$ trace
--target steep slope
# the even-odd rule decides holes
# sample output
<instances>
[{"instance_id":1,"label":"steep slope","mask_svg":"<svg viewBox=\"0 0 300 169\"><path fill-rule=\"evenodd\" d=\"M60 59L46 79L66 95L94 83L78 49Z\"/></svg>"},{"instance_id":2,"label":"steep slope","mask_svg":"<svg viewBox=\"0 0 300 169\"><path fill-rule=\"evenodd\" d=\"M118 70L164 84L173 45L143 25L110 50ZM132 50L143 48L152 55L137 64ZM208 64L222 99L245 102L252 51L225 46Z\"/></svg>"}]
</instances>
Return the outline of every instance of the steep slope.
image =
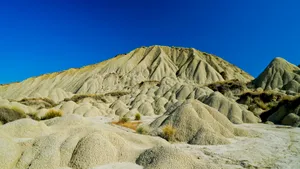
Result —
<instances>
[{"instance_id":1,"label":"steep slope","mask_svg":"<svg viewBox=\"0 0 300 169\"><path fill-rule=\"evenodd\" d=\"M25 97L48 97L58 101L62 100L75 94L85 94L104 93L114 91L127 90L139 83L145 81L154 80L159 81L166 77L171 77L176 80L196 84L204 84L231 79L237 79L244 82L252 80L251 76L235 66L225 61L218 57L204 53L192 48L180 48L161 46L151 46L138 48L125 55L119 55L113 58L95 65L87 66L80 69L70 69L66 71L56 73L48 74L34 78L30 78L20 83L0 86L0 96L9 99L21 99Z\"/></svg>"},{"instance_id":2,"label":"steep slope","mask_svg":"<svg viewBox=\"0 0 300 169\"><path fill-rule=\"evenodd\" d=\"M300 96L299 96L292 99L283 100L275 107L274 107L260 115L263 121L270 121L276 124L290 125L291 126L300 127Z\"/></svg>"},{"instance_id":3,"label":"steep slope","mask_svg":"<svg viewBox=\"0 0 300 169\"><path fill-rule=\"evenodd\" d=\"M296 92L300 92L300 68L295 65L292 64L282 58L275 58L268 66L253 82L256 87L261 87L264 89L273 89L277 88L279 89L288 90Z\"/></svg>"},{"instance_id":4,"label":"steep slope","mask_svg":"<svg viewBox=\"0 0 300 169\"><path fill-rule=\"evenodd\" d=\"M215 109L204 104L197 100L192 99L186 101L179 105L171 107L166 113L158 118L150 124L150 127L154 129L154 135L163 135L160 129L164 128L165 126L169 125L173 126L177 130L174 136L177 141L182 142L186 142L190 144L207 145L224 144L228 144L229 142L226 138L232 138L235 134L244 132L234 127L230 121L222 114Z\"/></svg>"}]
</instances>

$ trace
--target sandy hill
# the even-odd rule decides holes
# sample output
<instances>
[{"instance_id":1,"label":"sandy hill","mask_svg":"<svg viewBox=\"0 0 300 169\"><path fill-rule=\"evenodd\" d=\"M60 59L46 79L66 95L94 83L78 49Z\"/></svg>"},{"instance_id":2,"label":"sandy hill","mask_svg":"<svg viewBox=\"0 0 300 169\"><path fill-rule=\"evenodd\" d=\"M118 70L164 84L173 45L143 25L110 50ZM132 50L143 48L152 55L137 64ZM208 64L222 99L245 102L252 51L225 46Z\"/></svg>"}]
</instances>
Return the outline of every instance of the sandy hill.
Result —
<instances>
[{"instance_id":1,"label":"sandy hill","mask_svg":"<svg viewBox=\"0 0 300 169\"><path fill-rule=\"evenodd\" d=\"M282 58L274 58L268 66L253 82L254 83L256 87L261 87L264 89L274 89L278 88L279 89L288 90L296 92L300 92L300 68L295 65L292 64Z\"/></svg>"},{"instance_id":2,"label":"sandy hill","mask_svg":"<svg viewBox=\"0 0 300 169\"><path fill-rule=\"evenodd\" d=\"M8 85L0 86L0 96L9 99L21 99L25 97L48 97L56 101L62 100L75 94L86 94L103 93L122 90L130 88L144 81L159 81L166 77L171 77L177 80L193 84L204 84L231 79L237 79L244 82L252 80L251 76L235 66L218 57L197 50L193 48L180 48L161 46L140 47L124 55L119 55L113 58L95 65L87 66L80 69L70 69L63 72L48 74L34 78L30 78L22 82Z\"/></svg>"},{"instance_id":3,"label":"sandy hill","mask_svg":"<svg viewBox=\"0 0 300 169\"><path fill-rule=\"evenodd\" d=\"M192 48L180 48L162 46L140 47L124 55L119 55L109 60L79 69L74 69L27 79L23 82L0 86L0 169L38 169L42 168L53 169L121 169L125 168L140 169L175 169L222 168L226 169L237 168L297 168L300 164L299 128L283 127L266 124L256 124L262 121L270 123L299 126L300 122L299 91L299 68L280 58L274 59L261 75L253 81L251 76L235 66L216 56L198 51Z\"/></svg>"}]
</instances>

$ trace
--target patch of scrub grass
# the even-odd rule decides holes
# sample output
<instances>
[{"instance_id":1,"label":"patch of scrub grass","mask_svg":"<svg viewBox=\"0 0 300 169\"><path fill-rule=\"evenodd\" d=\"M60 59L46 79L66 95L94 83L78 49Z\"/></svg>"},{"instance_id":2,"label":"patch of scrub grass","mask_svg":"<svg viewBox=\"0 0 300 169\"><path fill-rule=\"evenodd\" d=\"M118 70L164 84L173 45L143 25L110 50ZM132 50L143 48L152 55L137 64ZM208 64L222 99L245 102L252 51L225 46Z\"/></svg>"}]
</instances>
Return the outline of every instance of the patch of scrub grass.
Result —
<instances>
[{"instance_id":1,"label":"patch of scrub grass","mask_svg":"<svg viewBox=\"0 0 300 169\"><path fill-rule=\"evenodd\" d=\"M131 129L136 131L137 130L137 126L141 124L141 122L129 122L131 121L126 122L122 122L118 121L119 122L113 122L111 123L117 125Z\"/></svg>"},{"instance_id":2,"label":"patch of scrub grass","mask_svg":"<svg viewBox=\"0 0 300 169\"><path fill-rule=\"evenodd\" d=\"M15 106L9 107L5 106L1 106L0 109L0 120L3 124L17 120L22 118L26 118L26 114L25 113L21 108Z\"/></svg>"},{"instance_id":3,"label":"patch of scrub grass","mask_svg":"<svg viewBox=\"0 0 300 169\"><path fill-rule=\"evenodd\" d=\"M130 118L129 118L125 116L124 116L119 119L119 123L125 123L130 121Z\"/></svg>"},{"instance_id":4,"label":"patch of scrub grass","mask_svg":"<svg viewBox=\"0 0 300 169\"><path fill-rule=\"evenodd\" d=\"M148 128L144 126L141 126L137 128L136 131L136 132L140 134L144 134L144 135L149 133L149 129Z\"/></svg>"},{"instance_id":5,"label":"patch of scrub grass","mask_svg":"<svg viewBox=\"0 0 300 169\"><path fill-rule=\"evenodd\" d=\"M168 124L169 125L164 126L162 130L163 132L163 137L168 141L173 141L175 140L174 136L176 132L176 130L172 125Z\"/></svg>"},{"instance_id":6,"label":"patch of scrub grass","mask_svg":"<svg viewBox=\"0 0 300 169\"><path fill-rule=\"evenodd\" d=\"M23 98L22 100L18 101L18 102L28 106L37 105L43 102L46 109L47 108L51 108L57 106L57 105L54 101L49 98Z\"/></svg>"},{"instance_id":7,"label":"patch of scrub grass","mask_svg":"<svg viewBox=\"0 0 300 169\"><path fill-rule=\"evenodd\" d=\"M45 120L50 119L57 117L61 117L63 114L64 113L60 110L57 110L52 109L48 110L48 111L41 119L41 120Z\"/></svg>"}]
</instances>

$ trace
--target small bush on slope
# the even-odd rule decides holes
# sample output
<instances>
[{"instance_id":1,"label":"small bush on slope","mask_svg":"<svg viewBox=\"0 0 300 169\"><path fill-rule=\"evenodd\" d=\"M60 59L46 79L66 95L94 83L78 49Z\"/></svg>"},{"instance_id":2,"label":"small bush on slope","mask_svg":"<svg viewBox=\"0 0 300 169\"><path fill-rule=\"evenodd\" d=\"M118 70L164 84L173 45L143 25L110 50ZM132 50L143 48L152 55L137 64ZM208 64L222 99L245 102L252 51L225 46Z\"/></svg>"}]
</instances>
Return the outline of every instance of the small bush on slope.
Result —
<instances>
[{"instance_id":1,"label":"small bush on slope","mask_svg":"<svg viewBox=\"0 0 300 169\"><path fill-rule=\"evenodd\" d=\"M162 130L163 130L163 136L166 140L170 141L174 141L174 136L176 132L176 131L175 127L174 129L172 125L168 125L164 126Z\"/></svg>"},{"instance_id":2,"label":"small bush on slope","mask_svg":"<svg viewBox=\"0 0 300 169\"><path fill-rule=\"evenodd\" d=\"M144 126L141 126L137 128L136 131L137 133L142 134L148 134L149 130L149 129Z\"/></svg>"},{"instance_id":3,"label":"small bush on slope","mask_svg":"<svg viewBox=\"0 0 300 169\"><path fill-rule=\"evenodd\" d=\"M41 120L45 120L57 117L61 117L63 114L64 113L60 110L58 110L50 109L41 119Z\"/></svg>"},{"instance_id":4,"label":"small bush on slope","mask_svg":"<svg viewBox=\"0 0 300 169\"><path fill-rule=\"evenodd\" d=\"M135 114L135 120L141 120L141 115L142 114L139 113Z\"/></svg>"}]
</instances>

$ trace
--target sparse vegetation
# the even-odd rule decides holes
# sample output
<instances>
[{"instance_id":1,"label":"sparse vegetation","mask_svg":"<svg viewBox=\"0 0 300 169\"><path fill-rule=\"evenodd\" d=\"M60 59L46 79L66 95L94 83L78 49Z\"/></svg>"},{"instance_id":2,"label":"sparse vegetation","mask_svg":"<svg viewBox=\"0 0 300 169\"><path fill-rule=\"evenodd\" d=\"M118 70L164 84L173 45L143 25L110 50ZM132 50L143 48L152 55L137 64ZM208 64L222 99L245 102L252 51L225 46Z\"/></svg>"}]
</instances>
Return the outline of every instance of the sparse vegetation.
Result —
<instances>
[{"instance_id":1,"label":"sparse vegetation","mask_svg":"<svg viewBox=\"0 0 300 169\"><path fill-rule=\"evenodd\" d=\"M111 123L117 125L131 129L136 131L137 130L137 126L141 124L141 122L131 122L129 121L125 122L121 120L117 121L119 122L113 122Z\"/></svg>"},{"instance_id":2,"label":"sparse vegetation","mask_svg":"<svg viewBox=\"0 0 300 169\"><path fill-rule=\"evenodd\" d=\"M73 101L77 103L81 100L85 99L86 98L92 98L96 100L103 100L101 101L105 102L107 101L103 99L103 96L105 95L99 94L77 94L70 98L64 99L64 101Z\"/></svg>"},{"instance_id":3,"label":"sparse vegetation","mask_svg":"<svg viewBox=\"0 0 300 169\"><path fill-rule=\"evenodd\" d=\"M272 108L267 111L266 111L260 115L260 116L262 120L262 122L266 122L267 121L269 116L273 114L274 112L278 111L280 107L284 106L288 109L286 110L295 110L300 104L300 96L296 96L294 97L283 97L283 98L280 102L279 101L277 105L272 107ZM289 113L287 112L286 112L287 114Z\"/></svg>"},{"instance_id":4,"label":"sparse vegetation","mask_svg":"<svg viewBox=\"0 0 300 169\"><path fill-rule=\"evenodd\" d=\"M148 128L144 126L141 126L137 128L136 131L136 132L140 134L145 134L143 135L148 134L149 130Z\"/></svg>"},{"instance_id":5,"label":"sparse vegetation","mask_svg":"<svg viewBox=\"0 0 300 169\"><path fill-rule=\"evenodd\" d=\"M141 120L141 114L140 113L136 113L135 116L135 120Z\"/></svg>"},{"instance_id":6,"label":"sparse vegetation","mask_svg":"<svg viewBox=\"0 0 300 169\"><path fill-rule=\"evenodd\" d=\"M77 94L70 98L67 98L63 100L66 101L73 101L77 103L82 100L86 98L91 98L95 100L100 100L105 103L109 102L103 97L108 96L119 97L129 94L129 92L125 91L113 91L115 92L110 92L103 94Z\"/></svg>"},{"instance_id":7,"label":"sparse vegetation","mask_svg":"<svg viewBox=\"0 0 300 169\"><path fill-rule=\"evenodd\" d=\"M227 93L227 92L231 91L235 93L240 93L247 90L248 89L246 85L246 83L244 83L236 79L232 79L234 80L221 81L209 84L208 87L214 91L217 91L223 94ZM223 74L225 77L224 73Z\"/></svg>"},{"instance_id":8,"label":"sparse vegetation","mask_svg":"<svg viewBox=\"0 0 300 169\"><path fill-rule=\"evenodd\" d=\"M57 106L57 104L52 100L48 98L23 98L22 100L18 101L18 102L28 106L32 106L37 105L35 106L40 106L40 108L48 108L46 109L51 108Z\"/></svg>"},{"instance_id":9,"label":"sparse vegetation","mask_svg":"<svg viewBox=\"0 0 300 169\"><path fill-rule=\"evenodd\" d=\"M41 119L41 120L45 120L57 117L61 117L63 114L64 113L60 110L57 110L52 109L48 110L48 111Z\"/></svg>"},{"instance_id":10,"label":"sparse vegetation","mask_svg":"<svg viewBox=\"0 0 300 169\"><path fill-rule=\"evenodd\" d=\"M249 111L253 111L256 108L260 108L263 110L268 110L274 107L276 107L279 102L283 100L288 100L294 97L292 96L286 95L281 93L269 91L258 91L256 92L247 92L243 93L238 97L240 97L237 101L238 103L247 105Z\"/></svg>"},{"instance_id":11,"label":"sparse vegetation","mask_svg":"<svg viewBox=\"0 0 300 169\"><path fill-rule=\"evenodd\" d=\"M4 106L0 107L0 119L1 123L5 124L6 123L14 121L22 118L26 118L26 115L24 111L18 107L14 106L10 107L9 107Z\"/></svg>"},{"instance_id":12,"label":"sparse vegetation","mask_svg":"<svg viewBox=\"0 0 300 169\"><path fill-rule=\"evenodd\" d=\"M160 85L160 81L152 80L145 80L147 81L143 81L139 83L139 87L143 86L145 84L149 84L155 86L155 85L158 86Z\"/></svg>"},{"instance_id":13,"label":"sparse vegetation","mask_svg":"<svg viewBox=\"0 0 300 169\"><path fill-rule=\"evenodd\" d=\"M125 91L115 91L113 92L105 93L104 96L114 96L119 97L130 94L129 92Z\"/></svg>"},{"instance_id":14,"label":"sparse vegetation","mask_svg":"<svg viewBox=\"0 0 300 169\"><path fill-rule=\"evenodd\" d=\"M174 136L176 132L176 131L175 127L174 129L172 125L168 124L169 125L164 126L162 130L163 132L163 136L166 140L170 141L174 141Z\"/></svg>"},{"instance_id":15,"label":"sparse vegetation","mask_svg":"<svg viewBox=\"0 0 300 169\"><path fill-rule=\"evenodd\" d=\"M124 116L119 119L119 123L125 123L130 121L130 118L129 118L125 116Z\"/></svg>"}]
</instances>

